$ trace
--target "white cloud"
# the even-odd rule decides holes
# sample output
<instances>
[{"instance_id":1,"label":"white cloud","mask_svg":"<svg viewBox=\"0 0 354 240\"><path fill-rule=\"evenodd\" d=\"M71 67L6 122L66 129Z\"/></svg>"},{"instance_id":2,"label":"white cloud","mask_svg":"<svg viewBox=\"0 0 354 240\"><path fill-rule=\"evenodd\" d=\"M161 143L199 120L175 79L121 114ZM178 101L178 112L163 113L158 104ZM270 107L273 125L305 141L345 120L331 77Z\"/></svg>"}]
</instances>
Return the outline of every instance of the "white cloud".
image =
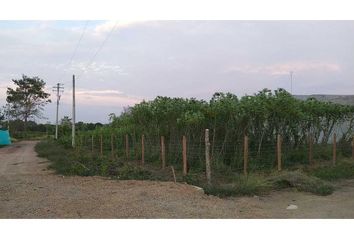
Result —
<instances>
[{"instance_id":1,"label":"white cloud","mask_svg":"<svg viewBox=\"0 0 354 240\"><path fill-rule=\"evenodd\" d=\"M252 74L280 75L287 75L290 71L299 72L304 72L308 71L317 72L337 72L341 71L341 66L335 63L331 63L315 61L296 61L298 62L281 63L277 64L265 65L239 65L226 68L226 72L238 72Z\"/></svg>"},{"instance_id":2,"label":"white cloud","mask_svg":"<svg viewBox=\"0 0 354 240\"><path fill-rule=\"evenodd\" d=\"M116 90L89 90L85 89L87 90L79 90L77 93L77 94L82 95L88 95L103 96L101 95L108 96L122 96L123 94L123 92Z\"/></svg>"},{"instance_id":3,"label":"white cloud","mask_svg":"<svg viewBox=\"0 0 354 240\"><path fill-rule=\"evenodd\" d=\"M77 104L92 106L113 106L124 107L133 105L142 101L143 98L135 96L128 95L118 90L105 89L101 90L81 89L76 89L76 96ZM67 103L71 103L71 92L66 92L62 98L63 102Z\"/></svg>"},{"instance_id":4,"label":"white cloud","mask_svg":"<svg viewBox=\"0 0 354 240\"><path fill-rule=\"evenodd\" d=\"M86 74L87 73L91 72L96 73L117 73L121 75L128 75L128 73L123 70L121 66L113 64L109 64L102 62L103 63L94 62L89 65L86 65L89 63L81 62L74 62L73 64L72 62L70 69L65 71L73 72L74 71L81 71Z\"/></svg>"},{"instance_id":5,"label":"white cloud","mask_svg":"<svg viewBox=\"0 0 354 240\"><path fill-rule=\"evenodd\" d=\"M107 21L101 24L97 25L94 29L94 35L98 36L102 37L101 36L105 35L110 32L115 28L116 29L120 29L127 28L141 23L144 21L132 20L122 20L118 21Z\"/></svg>"}]
</instances>

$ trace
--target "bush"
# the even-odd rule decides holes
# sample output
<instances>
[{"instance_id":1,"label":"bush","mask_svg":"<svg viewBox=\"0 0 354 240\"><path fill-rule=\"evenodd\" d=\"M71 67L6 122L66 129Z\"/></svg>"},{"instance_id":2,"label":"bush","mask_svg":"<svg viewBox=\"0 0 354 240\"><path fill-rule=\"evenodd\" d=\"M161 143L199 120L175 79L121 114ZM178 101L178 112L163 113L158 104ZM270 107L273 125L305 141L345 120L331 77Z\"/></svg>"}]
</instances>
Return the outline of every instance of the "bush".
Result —
<instances>
[{"instance_id":1,"label":"bush","mask_svg":"<svg viewBox=\"0 0 354 240\"><path fill-rule=\"evenodd\" d=\"M299 171L292 172L283 172L278 175L269 178L268 180L276 189L280 189L290 187L294 187L299 191L310 192L319 195L328 195L334 192L334 188L331 184L324 181L318 178L312 176L308 176L303 173Z\"/></svg>"},{"instance_id":2,"label":"bush","mask_svg":"<svg viewBox=\"0 0 354 240\"><path fill-rule=\"evenodd\" d=\"M44 141L38 143L35 147L35 149L39 157L44 157L51 161L49 168L54 169L57 173L65 175L74 175L87 176L95 174L95 169L87 164L93 161L92 157L83 154L79 156L73 150L67 149L52 140Z\"/></svg>"},{"instance_id":3,"label":"bush","mask_svg":"<svg viewBox=\"0 0 354 240\"><path fill-rule=\"evenodd\" d=\"M125 165L119 169L116 177L121 180L152 180L154 179L151 173L151 172L148 171L136 166L126 165Z\"/></svg>"},{"instance_id":4,"label":"bush","mask_svg":"<svg viewBox=\"0 0 354 240\"><path fill-rule=\"evenodd\" d=\"M310 170L309 169L309 174L310 174L321 179L332 181L334 180L345 179L349 179L354 178L354 163L350 162L340 162L335 166L330 166L322 167Z\"/></svg>"},{"instance_id":5,"label":"bush","mask_svg":"<svg viewBox=\"0 0 354 240\"><path fill-rule=\"evenodd\" d=\"M51 161L50 168L55 170L58 174L68 175L91 176L96 175L114 177L120 179L133 179L140 180L153 179L151 172L135 166L125 165L118 160L107 157L96 157L89 153L73 151L75 150L63 146L52 140L47 141L42 141L36 145L35 149L39 157L44 157Z\"/></svg>"},{"instance_id":6,"label":"bush","mask_svg":"<svg viewBox=\"0 0 354 240\"><path fill-rule=\"evenodd\" d=\"M220 185L219 184L208 186L203 187L205 193L209 195L214 195L220 197L241 196L246 195L248 196L265 194L267 192L271 189L271 185L265 181L265 179L261 177L253 175L247 176L239 176L235 178L233 183Z\"/></svg>"}]
</instances>

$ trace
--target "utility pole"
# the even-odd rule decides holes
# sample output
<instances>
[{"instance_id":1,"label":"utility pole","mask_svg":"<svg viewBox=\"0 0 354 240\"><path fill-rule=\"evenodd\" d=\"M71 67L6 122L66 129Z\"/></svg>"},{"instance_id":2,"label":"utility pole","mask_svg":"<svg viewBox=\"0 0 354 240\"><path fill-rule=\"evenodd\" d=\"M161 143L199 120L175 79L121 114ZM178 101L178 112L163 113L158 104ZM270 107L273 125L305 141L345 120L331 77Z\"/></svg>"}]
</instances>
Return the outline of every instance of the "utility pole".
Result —
<instances>
[{"instance_id":1,"label":"utility pole","mask_svg":"<svg viewBox=\"0 0 354 240\"><path fill-rule=\"evenodd\" d=\"M56 92L57 98L56 115L56 122L55 137L56 141L58 138L58 120L59 106L59 102L61 97L60 93L62 93L64 88L63 85L64 84L58 83L57 84L54 88L53 86L53 92Z\"/></svg>"},{"instance_id":2,"label":"utility pole","mask_svg":"<svg viewBox=\"0 0 354 240\"><path fill-rule=\"evenodd\" d=\"M292 96L293 94L293 71L290 71L290 77L291 91Z\"/></svg>"},{"instance_id":3,"label":"utility pole","mask_svg":"<svg viewBox=\"0 0 354 240\"><path fill-rule=\"evenodd\" d=\"M73 95L72 112L72 146L74 149L75 145L75 75L73 75L73 89L72 87Z\"/></svg>"},{"instance_id":4,"label":"utility pole","mask_svg":"<svg viewBox=\"0 0 354 240\"><path fill-rule=\"evenodd\" d=\"M8 127L7 125L8 128L9 133L10 131L10 104L7 104L7 117Z\"/></svg>"},{"instance_id":5,"label":"utility pole","mask_svg":"<svg viewBox=\"0 0 354 240\"><path fill-rule=\"evenodd\" d=\"M10 104L9 103L5 105L7 105L7 110L6 114L7 120L7 131L11 132L10 131Z\"/></svg>"}]
</instances>

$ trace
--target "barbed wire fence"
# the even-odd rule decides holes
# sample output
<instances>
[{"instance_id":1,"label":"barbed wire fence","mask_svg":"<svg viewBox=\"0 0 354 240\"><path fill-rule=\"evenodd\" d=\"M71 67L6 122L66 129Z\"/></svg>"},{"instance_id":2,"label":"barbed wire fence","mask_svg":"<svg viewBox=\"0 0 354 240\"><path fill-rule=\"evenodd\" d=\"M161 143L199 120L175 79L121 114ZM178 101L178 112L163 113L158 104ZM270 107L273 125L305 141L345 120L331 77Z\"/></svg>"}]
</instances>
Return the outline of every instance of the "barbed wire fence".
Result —
<instances>
[{"instance_id":1,"label":"barbed wire fence","mask_svg":"<svg viewBox=\"0 0 354 240\"><path fill-rule=\"evenodd\" d=\"M246 135L236 141L223 141L212 139L194 138L184 135L171 138L167 136L154 136L133 134L97 133L82 132L78 136L78 142L75 150L81 153L89 154L100 159L106 158L112 161L134 164L143 168L162 170L172 167L182 178L191 174L200 174L204 176L206 181L211 182L207 177L207 167L210 162L211 176L214 182L229 175L246 175L250 173L278 171L323 165L336 165L338 160L345 158L354 160L354 137L349 140L339 139L334 133L330 142L321 143L309 134L307 139L304 143L296 145L292 142L285 140L280 134L272 141L261 142Z\"/></svg>"}]
</instances>

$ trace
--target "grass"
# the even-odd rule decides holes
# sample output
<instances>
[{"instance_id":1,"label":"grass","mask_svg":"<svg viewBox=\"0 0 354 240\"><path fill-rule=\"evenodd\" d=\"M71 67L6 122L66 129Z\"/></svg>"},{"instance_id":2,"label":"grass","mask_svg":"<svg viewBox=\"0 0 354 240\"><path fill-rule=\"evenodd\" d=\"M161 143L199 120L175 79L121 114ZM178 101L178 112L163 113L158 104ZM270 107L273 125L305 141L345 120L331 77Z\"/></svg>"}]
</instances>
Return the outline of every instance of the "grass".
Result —
<instances>
[{"instance_id":1,"label":"grass","mask_svg":"<svg viewBox=\"0 0 354 240\"><path fill-rule=\"evenodd\" d=\"M252 173L247 176L227 170L213 172L213 185L207 185L205 175L202 170L196 171L192 169L187 176L182 177L178 171L176 172L178 181L186 182L203 188L206 194L214 195L219 197L242 196L264 195L273 190L278 190L286 188L294 188L299 191L310 192L319 195L330 195L334 190L333 185L325 180L335 180L343 178L354 178L354 167L352 163L341 163L334 167L323 167L302 171L288 171L257 174ZM85 176L100 175L122 180L150 180L173 181L171 170L169 167L163 170L153 164L145 163L144 167L138 166L136 161L132 161L128 162L123 159L114 159L110 157L99 157L88 150L76 151L69 147L65 147L54 140L46 140L37 144L35 148L39 156L47 158L51 163L50 168L54 169L57 173L65 175L76 175Z\"/></svg>"},{"instance_id":2,"label":"grass","mask_svg":"<svg viewBox=\"0 0 354 240\"><path fill-rule=\"evenodd\" d=\"M36 151L39 157L46 158L51 161L50 168L55 170L58 173L64 175L78 175L83 176L94 175L94 169L88 164L89 158L86 156L82 156L80 157L75 154L73 150L69 149L66 149L62 146L53 141L43 141L38 143L35 147L35 151Z\"/></svg>"},{"instance_id":3,"label":"grass","mask_svg":"<svg viewBox=\"0 0 354 240\"><path fill-rule=\"evenodd\" d=\"M313 176L309 176L299 171L288 172L276 173L271 176L263 176L257 175L241 176L237 177L232 183L228 184L216 184L209 186L202 186L206 194L214 195L220 197L241 196L245 196L262 195L266 194L272 190L280 190L286 188L294 188L302 192L310 192L314 194L323 196L327 195L332 194L334 190L334 186L327 182Z\"/></svg>"},{"instance_id":4,"label":"grass","mask_svg":"<svg viewBox=\"0 0 354 240\"><path fill-rule=\"evenodd\" d=\"M218 184L209 186L207 185L203 187L205 193L209 195L214 195L220 197L241 196L245 196L262 195L270 191L272 186L266 182L265 178L255 175L250 175L248 176L238 176L232 183L228 184Z\"/></svg>"},{"instance_id":5,"label":"grass","mask_svg":"<svg viewBox=\"0 0 354 240\"><path fill-rule=\"evenodd\" d=\"M354 177L354 162L346 161L340 161L342 162L338 162L336 166L325 166L313 169L308 169L307 172L311 175L324 180L331 181L339 180L344 179L353 179Z\"/></svg>"},{"instance_id":6,"label":"grass","mask_svg":"<svg viewBox=\"0 0 354 240\"><path fill-rule=\"evenodd\" d=\"M92 154L88 151L76 151L70 148L67 148L53 140L46 140L38 143L35 147L35 149L39 157L47 158L51 163L49 167L54 170L59 174L67 175L91 176L95 175L111 177L111 178L123 180L161 180L161 178L150 171L135 165L133 163L125 162L119 159L113 159L107 156L102 157Z\"/></svg>"},{"instance_id":7,"label":"grass","mask_svg":"<svg viewBox=\"0 0 354 240\"><path fill-rule=\"evenodd\" d=\"M285 171L278 174L267 179L273 185L275 189L281 189L290 187L295 188L299 191L310 192L315 194L324 196L333 193L334 189L333 185L325 181L313 176L309 176L304 173L300 171L295 171L289 172Z\"/></svg>"},{"instance_id":8,"label":"grass","mask_svg":"<svg viewBox=\"0 0 354 240\"><path fill-rule=\"evenodd\" d=\"M206 194L213 195L220 197L243 196L263 195L268 193L272 190L279 190L287 188L294 188L299 191L304 192L310 192L314 194L323 196L332 194L334 190L334 186L330 183L314 176L309 176L300 171L286 171L282 172L277 172L267 175L251 174L247 176L241 175L235 175L234 179L229 183L215 183L210 186L205 184L200 184L200 181L196 181L196 178L189 177L187 183L192 183L203 188ZM189 180L193 178L193 181Z\"/></svg>"}]
</instances>

